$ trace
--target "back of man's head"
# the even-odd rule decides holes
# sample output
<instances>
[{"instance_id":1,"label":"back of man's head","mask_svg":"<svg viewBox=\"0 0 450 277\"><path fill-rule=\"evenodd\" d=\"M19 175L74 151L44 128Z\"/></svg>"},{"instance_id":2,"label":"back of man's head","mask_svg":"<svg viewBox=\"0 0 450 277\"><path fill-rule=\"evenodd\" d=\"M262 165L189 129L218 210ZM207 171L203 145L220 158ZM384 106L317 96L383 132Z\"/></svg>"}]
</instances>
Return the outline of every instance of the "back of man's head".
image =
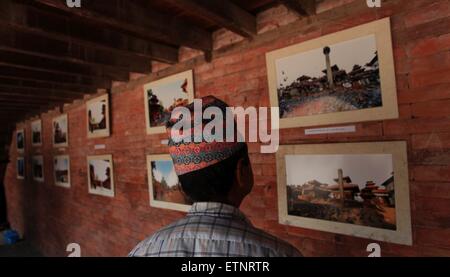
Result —
<instances>
[{"instance_id":1,"label":"back of man's head","mask_svg":"<svg viewBox=\"0 0 450 277\"><path fill-rule=\"evenodd\" d=\"M203 137L201 142L194 142L194 133L190 142L183 141L177 142L173 139L171 131L172 127L177 123L184 120L188 120L192 130L194 129L194 104L191 104L186 107L191 113L191 117L187 119L181 116L173 118L166 125L169 136L169 151L183 191L194 202L239 202L243 199L230 200L230 193L243 198L250 190L253 183L248 184L247 188L241 184L236 184L243 181L240 175L251 175L250 165L247 146L245 142L229 141L222 142L216 141L208 142ZM226 120L226 109L228 105L222 101L212 96L202 98L202 114L208 107L215 107L221 109ZM233 130L236 130L235 121L223 123L223 134L226 133L227 124L233 124ZM236 187L244 187L241 193L235 193ZM203 126L209 123L213 119L201 121ZM239 137L236 131L234 138Z\"/></svg>"}]
</instances>

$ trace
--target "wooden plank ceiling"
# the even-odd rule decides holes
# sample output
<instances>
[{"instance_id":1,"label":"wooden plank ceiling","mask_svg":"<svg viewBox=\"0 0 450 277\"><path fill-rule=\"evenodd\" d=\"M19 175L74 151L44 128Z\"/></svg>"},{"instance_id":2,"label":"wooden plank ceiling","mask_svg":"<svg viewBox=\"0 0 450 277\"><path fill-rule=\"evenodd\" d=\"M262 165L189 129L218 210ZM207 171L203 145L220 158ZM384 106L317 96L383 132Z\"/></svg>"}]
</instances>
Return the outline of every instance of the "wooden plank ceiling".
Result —
<instances>
[{"instance_id":1,"label":"wooden plank ceiling","mask_svg":"<svg viewBox=\"0 0 450 277\"><path fill-rule=\"evenodd\" d=\"M181 45L203 51L209 58L212 51L212 32L220 28L224 28L250 39L256 35L256 17L257 13L278 4L283 4L303 15L313 14L315 9L314 0L94 0L82 0L82 8L67 8L65 0L0 0L0 126L10 125L51 109L84 97L87 94L96 93L98 89L110 90L112 81L127 81L130 72L143 73L151 73L151 61L175 64L178 60L178 51Z\"/></svg>"}]
</instances>

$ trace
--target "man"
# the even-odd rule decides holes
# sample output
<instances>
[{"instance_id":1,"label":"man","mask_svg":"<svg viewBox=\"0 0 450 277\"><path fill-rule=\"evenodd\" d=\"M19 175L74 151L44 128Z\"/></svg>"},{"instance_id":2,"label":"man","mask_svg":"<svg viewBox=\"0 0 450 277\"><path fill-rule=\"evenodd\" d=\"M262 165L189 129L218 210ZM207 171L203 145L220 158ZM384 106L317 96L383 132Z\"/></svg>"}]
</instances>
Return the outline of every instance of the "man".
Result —
<instances>
[{"instance_id":1,"label":"man","mask_svg":"<svg viewBox=\"0 0 450 277\"><path fill-rule=\"evenodd\" d=\"M244 199L251 191L253 184L253 175L246 144L242 142L210 142L192 143L184 142L176 143L171 136L169 142L169 150L183 191L194 203L186 217L160 230L142 242L132 250L129 256L140 257L159 257L163 256L180 257L271 257L302 256L295 248L271 235L254 227L248 219L238 209ZM208 107L217 107L221 109L224 115L227 105L216 98L210 96L202 99L202 112ZM167 123L169 135L172 126L184 118L180 117ZM194 108L192 104L186 107L193 113ZM203 125L209 123L204 120ZM191 128L193 123L189 122Z\"/></svg>"}]
</instances>

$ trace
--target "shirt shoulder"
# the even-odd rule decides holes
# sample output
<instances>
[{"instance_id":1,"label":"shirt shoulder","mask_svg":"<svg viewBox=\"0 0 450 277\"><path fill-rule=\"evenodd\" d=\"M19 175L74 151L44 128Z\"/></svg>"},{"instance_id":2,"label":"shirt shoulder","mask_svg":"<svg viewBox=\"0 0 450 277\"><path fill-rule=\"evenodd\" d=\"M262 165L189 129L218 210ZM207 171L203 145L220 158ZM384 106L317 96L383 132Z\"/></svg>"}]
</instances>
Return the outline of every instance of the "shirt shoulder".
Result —
<instances>
[{"instance_id":1,"label":"shirt shoulder","mask_svg":"<svg viewBox=\"0 0 450 277\"><path fill-rule=\"evenodd\" d=\"M264 242L262 243L257 239L253 242L265 250L261 252L267 253L266 257L302 257L301 252L291 244L260 229L253 227L256 233L262 238L264 238Z\"/></svg>"},{"instance_id":2,"label":"shirt shoulder","mask_svg":"<svg viewBox=\"0 0 450 277\"><path fill-rule=\"evenodd\" d=\"M251 224L241 221L216 219L212 221L210 217L189 217L177 221L158 231L140 243L130 252L129 256L145 257L152 256L187 256L191 255L204 256L233 256L256 257L294 257L301 256L300 252L291 245L273 236L262 230L255 228Z\"/></svg>"}]
</instances>

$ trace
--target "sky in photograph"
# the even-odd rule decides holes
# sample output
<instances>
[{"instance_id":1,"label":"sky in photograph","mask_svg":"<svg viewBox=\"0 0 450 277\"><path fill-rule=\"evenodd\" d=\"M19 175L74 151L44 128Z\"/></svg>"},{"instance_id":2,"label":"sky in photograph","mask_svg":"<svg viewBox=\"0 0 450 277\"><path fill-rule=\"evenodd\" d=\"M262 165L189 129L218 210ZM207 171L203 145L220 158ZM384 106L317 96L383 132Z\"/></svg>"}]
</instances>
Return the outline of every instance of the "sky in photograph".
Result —
<instances>
[{"instance_id":1,"label":"sky in photograph","mask_svg":"<svg viewBox=\"0 0 450 277\"><path fill-rule=\"evenodd\" d=\"M89 111L91 111L91 114L95 122L97 122L97 123L101 121L103 117L102 114L102 105L105 104L106 104L106 100L101 100L103 101L94 102L89 105Z\"/></svg>"},{"instance_id":2,"label":"sky in photograph","mask_svg":"<svg viewBox=\"0 0 450 277\"><path fill-rule=\"evenodd\" d=\"M68 169L68 159L66 158L55 158L55 170L64 171Z\"/></svg>"},{"instance_id":3,"label":"sky in photograph","mask_svg":"<svg viewBox=\"0 0 450 277\"><path fill-rule=\"evenodd\" d=\"M168 108L174 103L174 99L180 99L178 98L187 99L188 94L184 93L181 87L186 79L181 79L170 83L156 87L146 86L145 89L146 93L149 89L152 89L154 94L156 94L159 100L162 101L164 108Z\"/></svg>"},{"instance_id":4,"label":"sky in photograph","mask_svg":"<svg viewBox=\"0 0 450 277\"><path fill-rule=\"evenodd\" d=\"M278 88L280 84L289 85L299 77L303 75L314 77L321 77L325 75L322 71L326 69L326 63L325 56L323 53L323 48L327 45L323 45L323 47L317 49L276 60L277 74L278 81L277 84ZM376 50L376 40L374 35L370 35L368 36L332 45L328 45L331 48L330 58L332 66L336 64L341 69L351 72L355 64L364 66L374 58ZM289 78L285 83L284 80L285 77ZM282 74L283 71L285 75Z\"/></svg>"},{"instance_id":5,"label":"sky in photograph","mask_svg":"<svg viewBox=\"0 0 450 277\"><path fill-rule=\"evenodd\" d=\"M367 181L374 181L378 186L392 176L393 168L392 155L388 154L372 154L368 155L286 155L286 163L287 185L302 185L307 182L314 180L331 185L335 184L334 179L338 177L338 169L342 169L344 177L349 176L354 184L358 184L360 188L364 188Z\"/></svg>"},{"instance_id":6,"label":"sky in photograph","mask_svg":"<svg viewBox=\"0 0 450 277\"><path fill-rule=\"evenodd\" d=\"M171 187L176 186L178 183L178 178L175 172L172 161L155 161L155 169L153 169L153 177L154 177L156 181L161 182L163 177L164 178L168 186Z\"/></svg>"},{"instance_id":7,"label":"sky in photograph","mask_svg":"<svg viewBox=\"0 0 450 277\"><path fill-rule=\"evenodd\" d=\"M58 123L63 133L67 132L67 117L61 117L54 121Z\"/></svg>"},{"instance_id":8,"label":"sky in photograph","mask_svg":"<svg viewBox=\"0 0 450 277\"><path fill-rule=\"evenodd\" d=\"M33 122L31 125L32 131L35 132L40 132L41 130L41 122L39 121L35 121L37 122Z\"/></svg>"},{"instance_id":9,"label":"sky in photograph","mask_svg":"<svg viewBox=\"0 0 450 277\"><path fill-rule=\"evenodd\" d=\"M98 180L102 182L106 180L107 178L106 174L106 170L109 166L110 165L109 161L101 160L92 160L88 162L90 163L89 164L94 166L94 170L96 177L97 175Z\"/></svg>"}]
</instances>

